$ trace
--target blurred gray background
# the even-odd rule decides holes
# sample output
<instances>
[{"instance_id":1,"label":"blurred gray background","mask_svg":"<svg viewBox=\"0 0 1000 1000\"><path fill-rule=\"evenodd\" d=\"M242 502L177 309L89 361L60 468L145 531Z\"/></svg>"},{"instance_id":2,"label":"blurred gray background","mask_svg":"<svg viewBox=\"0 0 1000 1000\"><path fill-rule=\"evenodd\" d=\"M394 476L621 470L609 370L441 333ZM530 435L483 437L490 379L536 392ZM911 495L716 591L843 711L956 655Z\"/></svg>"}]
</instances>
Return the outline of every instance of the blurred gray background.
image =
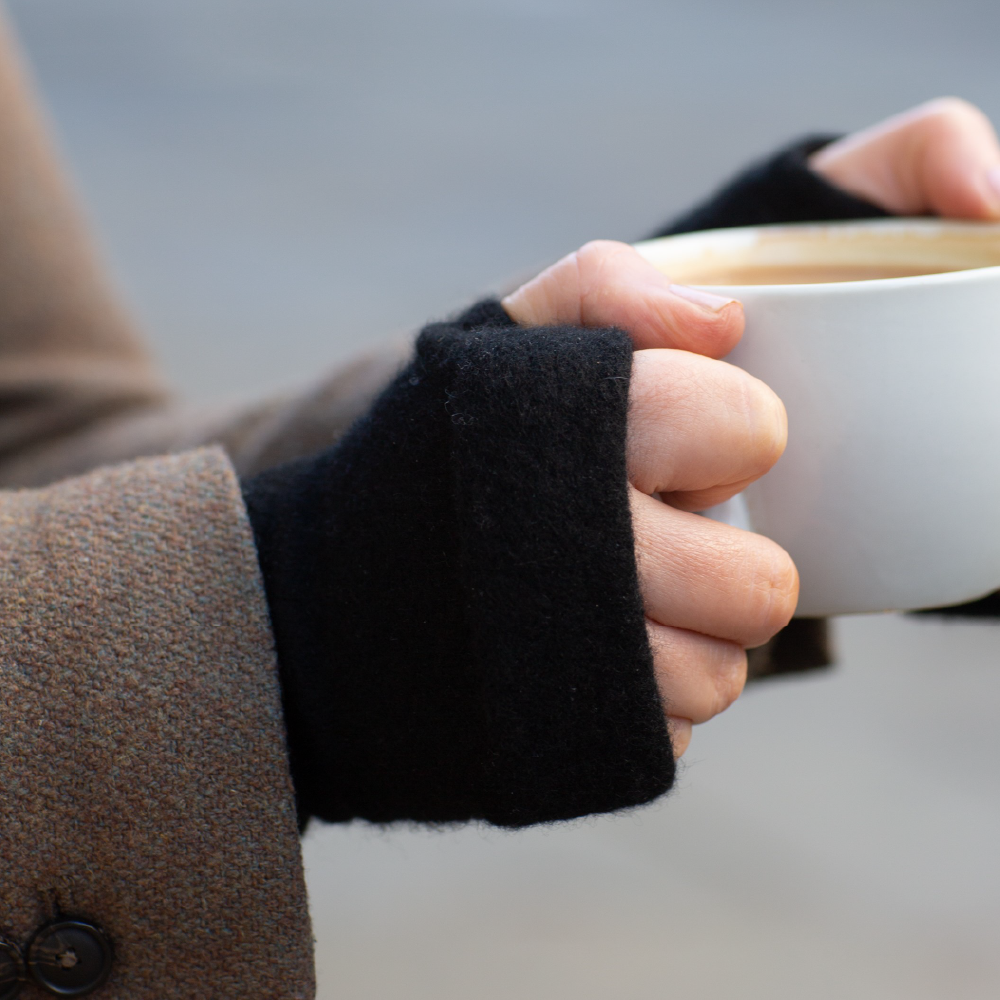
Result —
<instances>
[{"instance_id":1,"label":"blurred gray background","mask_svg":"<svg viewBox=\"0 0 1000 1000\"><path fill-rule=\"evenodd\" d=\"M637 238L749 159L806 130L855 128L935 95L959 93L1000 120L1000 6L993 0L842 0L838 3L507 0L16 0L10 4L72 166L119 278L176 382L193 397L257 393L315 373L358 347L443 314L595 237ZM633 815L510 835L478 828L447 832L334 828L312 830L305 843L323 1000L739 998L743 1000L981 998L1000 996L1000 726L1000 628L875 617L839 621L840 666L821 678L769 683L696 734L679 787L665 803Z\"/></svg>"}]
</instances>

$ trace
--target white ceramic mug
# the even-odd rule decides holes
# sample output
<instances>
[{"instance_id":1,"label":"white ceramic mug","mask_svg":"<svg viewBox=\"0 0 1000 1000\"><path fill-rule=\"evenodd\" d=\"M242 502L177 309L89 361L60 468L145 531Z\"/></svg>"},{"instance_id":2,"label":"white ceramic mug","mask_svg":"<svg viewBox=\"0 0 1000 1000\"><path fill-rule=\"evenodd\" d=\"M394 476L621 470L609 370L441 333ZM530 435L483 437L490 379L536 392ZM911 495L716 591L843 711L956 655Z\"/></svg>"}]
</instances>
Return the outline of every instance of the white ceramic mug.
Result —
<instances>
[{"instance_id":1,"label":"white ceramic mug","mask_svg":"<svg viewBox=\"0 0 1000 1000\"><path fill-rule=\"evenodd\" d=\"M674 280L740 299L746 311L746 329L742 341L726 359L766 382L785 402L789 423L788 449L771 472L712 515L769 536L789 551L800 572L801 588L797 615L811 616L939 606L965 602L1000 588L1000 226L923 220L873 221L710 231L646 242L637 249ZM851 279L884 272L911 276L792 284L739 284L779 277L786 267L800 271L793 278L808 281L825 271Z\"/></svg>"}]
</instances>

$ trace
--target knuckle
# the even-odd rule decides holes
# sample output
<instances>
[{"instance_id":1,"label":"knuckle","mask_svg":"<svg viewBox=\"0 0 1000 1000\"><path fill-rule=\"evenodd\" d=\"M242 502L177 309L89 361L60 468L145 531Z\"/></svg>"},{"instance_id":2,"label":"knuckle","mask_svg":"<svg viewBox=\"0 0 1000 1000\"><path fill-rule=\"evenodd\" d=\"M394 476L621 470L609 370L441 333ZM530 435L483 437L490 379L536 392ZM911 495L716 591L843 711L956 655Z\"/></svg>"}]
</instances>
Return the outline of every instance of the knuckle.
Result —
<instances>
[{"instance_id":1,"label":"knuckle","mask_svg":"<svg viewBox=\"0 0 1000 1000\"><path fill-rule=\"evenodd\" d=\"M928 130L933 138L943 141L959 133L963 133L970 129L979 129L990 124L982 109L964 99L950 96L936 99L924 106L923 114L918 117L924 128Z\"/></svg>"},{"instance_id":2,"label":"knuckle","mask_svg":"<svg viewBox=\"0 0 1000 1000\"><path fill-rule=\"evenodd\" d=\"M598 239L589 241L582 245L576 253L585 259L602 258L612 253L618 253L625 245L617 241Z\"/></svg>"},{"instance_id":3,"label":"knuckle","mask_svg":"<svg viewBox=\"0 0 1000 1000\"><path fill-rule=\"evenodd\" d=\"M625 244L609 240L594 240L586 243L577 250L573 255L582 276L588 279L588 284L598 285L606 275L607 268L625 252L635 252Z\"/></svg>"},{"instance_id":4,"label":"knuckle","mask_svg":"<svg viewBox=\"0 0 1000 1000\"><path fill-rule=\"evenodd\" d=\"M949 95L934 99L924 106L928 116L955 120L966 120L970 118L980 119L984 117L982 112L978 107L967 100L953 95Z\"/></svg>"},{"instance_id":5,"label":"knuckle","mask_svg":"<svg viewBox=\"0 0 1000 1000\"><path fill-rule=\"evenodd\" d=\"M616 270L614 262L626 245L607 240L594 240L585 244L572 255L579 292L581 319L586 325L587 317L596 312L600 317L602 304L614 291Z\"/></svg>"}]
</instances>

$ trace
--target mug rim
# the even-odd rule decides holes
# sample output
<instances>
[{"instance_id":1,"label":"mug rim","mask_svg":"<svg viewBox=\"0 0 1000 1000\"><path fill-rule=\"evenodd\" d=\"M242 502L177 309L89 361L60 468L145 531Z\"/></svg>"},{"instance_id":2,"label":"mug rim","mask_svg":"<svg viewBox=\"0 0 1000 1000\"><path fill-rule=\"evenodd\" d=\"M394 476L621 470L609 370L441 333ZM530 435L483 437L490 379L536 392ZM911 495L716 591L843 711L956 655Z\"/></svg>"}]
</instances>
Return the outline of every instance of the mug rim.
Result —
<instances>
[{"instance_id":1,"label":"mug rim","mask_svg":"<svg viewBox=\"0 0 1000 1000\"><path fill-rule=\"evenodd\" d=\"M696 247L700 244L742 245L748 247L759 241L761 235L847 233L916 234L931 237L975 233L996 237L1000 258L1000 222L936 219L924 217L897 217L882 219L790 223L704 230L641 241L632 245L641 255L669 275L667 268L660 268L663 248ZM709 285L678 279L682 283L709 291L725 290L742 294L766 292L792 296L816 295L819 290L828 295L855 295L864 290L873 291L920 286L973 282L997 276L1000 271L1000 259L997 264L969 267L953 270L902 276L838 281L773 284L750 284L722 283Z\"/></svg>"}]
</instances>

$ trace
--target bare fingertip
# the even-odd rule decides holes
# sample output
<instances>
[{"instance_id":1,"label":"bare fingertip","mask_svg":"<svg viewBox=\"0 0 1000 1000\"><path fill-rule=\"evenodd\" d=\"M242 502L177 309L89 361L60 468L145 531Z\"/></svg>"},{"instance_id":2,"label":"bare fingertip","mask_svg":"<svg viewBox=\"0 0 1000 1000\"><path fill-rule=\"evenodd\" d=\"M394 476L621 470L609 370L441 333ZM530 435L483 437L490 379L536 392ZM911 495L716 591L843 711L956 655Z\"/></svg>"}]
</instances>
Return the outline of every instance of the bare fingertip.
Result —
<instances>
[{"instance_id":1,"label":"bare fingertip","mask_svg":"<svg viewBox=\"0 0 1000 1000\"><path fill-rule=\"evenodd\" d=\"M673 755L675 759L681 758L690 745L692 734L692 720L672 716L668 716L667 724Z\"/></svg>"},{"instance_id":2,"label":"bare fingertip","mask_svg":"<svg viewBox=\"0 0 1000 1000\"><path fill-rule=\"evenodd\" d=\"M501 300L500 305L511 319L516 323L523 325L526 318L522 314L521 304L524 297L520 288L518 290L508 295Z\"/></svg>"}]
</instances>

